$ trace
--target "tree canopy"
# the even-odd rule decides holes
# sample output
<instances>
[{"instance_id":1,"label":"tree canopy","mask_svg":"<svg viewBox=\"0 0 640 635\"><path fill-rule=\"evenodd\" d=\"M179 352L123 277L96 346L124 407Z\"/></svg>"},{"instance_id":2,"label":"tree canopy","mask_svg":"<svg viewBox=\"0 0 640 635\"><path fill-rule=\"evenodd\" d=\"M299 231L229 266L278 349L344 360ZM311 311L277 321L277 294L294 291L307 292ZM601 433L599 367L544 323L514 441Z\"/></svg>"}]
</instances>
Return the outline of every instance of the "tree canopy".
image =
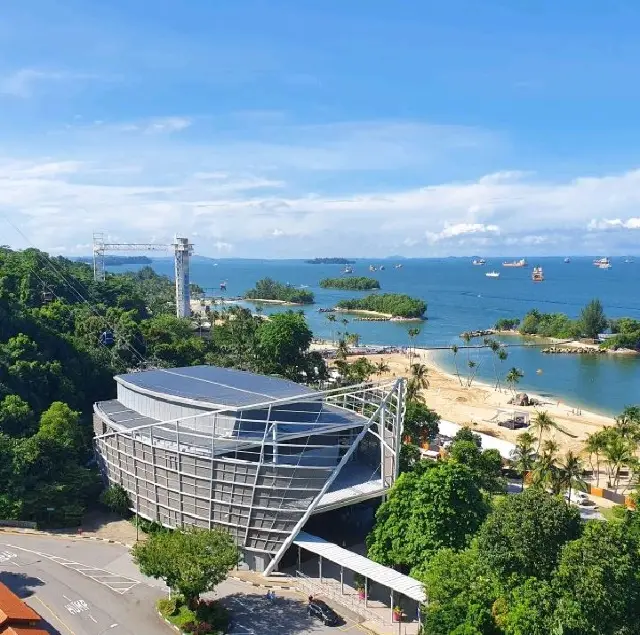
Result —
<instances>
[{"instance_id":1,"label":"tree canopy","mask_svg":"<svg viewBox=\"0 0 640 635\"><path fill-rule=\"evenodd\" d=\"M344 276L346 277L334 278L325 278L320 281L319 286L323 288L327 288L351 290L365 290L378 289L380 288L380 284L378 280L373 278L361 276Z\"/></svg>"},{"instance_id":2,"label":"tree canopy","mask_svg":"<svg viewBox=\"0 0 640 635\"><path fill-rule=\"evenodd\" d=\"M232 537L227 532L216 529L210 530L188 529L183 531L173 531L152 533L146 541L134 545L133 556L142 573L150 577L162 579L171 590L183 596L190 607L203 593L211 591L226 578L228 571L239 562L239 551Z\"/></svg>"},{"instance_id":3,"label":"tree canopy","mask_svg":"<svg viewBox=\"0 0 640 635\"><path fill-rule=\"evenodd\" d=\"M245 298L252 300L274 300L296 304L312 304L314 301L314 296L312 292L304 289L299 289L276 281L271 278L267 277L256 282L255 287L245 293Z\"/></svg>"},{"instance_id":4,"label":"tree canopy","mask_svg":"<svg viewBox=\"0 0 640 635\"><path fill-rule=\"evenodd\" d=\"M404 294L396 294L388 293L386 294L371 294L363 298L359 298L347 300L342 300L337 303L337 307L348 310L363 310L372 311L397 317L412 318L422 318L426 312L427 306L425 302L419 299L413 298Z\"/></svg>"}]
</instances>

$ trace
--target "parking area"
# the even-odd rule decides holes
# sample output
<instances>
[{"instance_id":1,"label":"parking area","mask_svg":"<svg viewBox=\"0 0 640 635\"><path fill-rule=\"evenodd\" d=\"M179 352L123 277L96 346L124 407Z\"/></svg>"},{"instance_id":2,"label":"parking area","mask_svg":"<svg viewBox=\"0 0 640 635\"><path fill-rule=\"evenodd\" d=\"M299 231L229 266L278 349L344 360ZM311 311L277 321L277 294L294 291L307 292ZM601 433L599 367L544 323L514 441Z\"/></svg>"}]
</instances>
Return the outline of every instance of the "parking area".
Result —
<instances>
[{"instance_id":1,"label":"parking area","mask_svg":"<svg viewBox=\"0 0 640 635\"><path fill-rule=\"evenodd\" d=\"M163 582L142 577L126 548L116 544L94 541L0 532L0 580L40 614L48 624L47 631L53 635L154 635L176 633L160 619L155 610L155 601L167 594ZM299 592L278 592L274 603L269 602L265 591L234 580L227 580L217 587L213 596L227 604L233 615L231 635L326 635L332 633L369 633L339 611L346 618L344 626L327 627L306 614L306 598Z\"/></svg>"}]
</instances>

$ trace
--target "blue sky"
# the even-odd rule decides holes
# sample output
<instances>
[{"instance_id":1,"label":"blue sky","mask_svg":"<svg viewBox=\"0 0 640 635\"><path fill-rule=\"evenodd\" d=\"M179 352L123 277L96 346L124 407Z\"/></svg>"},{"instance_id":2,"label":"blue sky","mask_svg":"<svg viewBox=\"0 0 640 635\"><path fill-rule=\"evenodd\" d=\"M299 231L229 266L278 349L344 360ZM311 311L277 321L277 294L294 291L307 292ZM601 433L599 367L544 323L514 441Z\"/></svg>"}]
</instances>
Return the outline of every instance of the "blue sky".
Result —
<instances>
[{"instance_id":1,"label":"blue sky","mask_svg":"<svg viewBox=\"0 0 640 635\"><path fill-rule=\"evenodd\" d=\"M640 5L631 1L411 1L396 3L381 0L267 1L126 1L32 0L3 9L0 33L0 242L26 246L13 224L40 248L63 254L89 253L92 231L103 231L115 240L168 242L176 232L190 236L199 254L215 256L299 257L312 255L405 256L520 254L622 254L636 252L640 228L640 81Z\"/></svg>"}]
</instances>

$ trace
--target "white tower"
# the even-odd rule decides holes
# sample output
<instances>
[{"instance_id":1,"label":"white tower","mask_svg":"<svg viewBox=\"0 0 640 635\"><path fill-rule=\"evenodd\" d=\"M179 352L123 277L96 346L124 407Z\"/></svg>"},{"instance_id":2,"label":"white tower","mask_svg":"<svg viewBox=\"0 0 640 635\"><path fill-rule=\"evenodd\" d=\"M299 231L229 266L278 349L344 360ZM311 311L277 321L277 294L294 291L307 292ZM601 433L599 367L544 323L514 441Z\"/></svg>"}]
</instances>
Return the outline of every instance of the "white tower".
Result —
<instances>
[{"instance_id":1,"label":"white tower","mask_svg":"<svg viewBox=\"0 0 640 635\"><path fill-rule=\"evenodd\" d=\"M175 254L175 273L176 295L176 313L178 318L190 317L191 313L190 300L190 289L189 272L190 256L193 251L193 245L189 243L188 238L176 237L174 242Z\"/></svg>"}]
</instances>

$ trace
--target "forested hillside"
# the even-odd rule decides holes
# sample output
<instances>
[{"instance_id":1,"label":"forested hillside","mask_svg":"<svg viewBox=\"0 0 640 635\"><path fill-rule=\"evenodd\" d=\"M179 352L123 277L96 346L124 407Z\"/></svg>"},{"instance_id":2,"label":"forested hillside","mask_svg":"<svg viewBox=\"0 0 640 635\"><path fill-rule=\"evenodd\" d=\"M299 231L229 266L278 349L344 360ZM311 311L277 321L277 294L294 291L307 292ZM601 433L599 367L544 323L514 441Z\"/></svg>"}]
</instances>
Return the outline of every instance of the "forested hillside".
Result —
<instances>
[{"instance_id":1,"label":"forested hillside","mask_svg":"<svg viewBox=\"0 0 640 635\"><path fill-rule=\"evenodd\" d=\"M90 266L52 257L33 249L17 252L0 247L0 519L21 519L70 526L79 521L89 501L96 500L101 486L92 464L91 441L91 412L94 401L114 397L113 374L136 368L210 363L284 375L299 380L304 370L309 378L324 372L323 360L307 352L312 336L302 315L287 313L268 321L252 317L250 312L239 309L217 314L218 322L210 337L199 337L191 320L173 317L172 281L146 268L136 274L108 275L104 283L94 283Z\"/></svg>"}]
</instances>

